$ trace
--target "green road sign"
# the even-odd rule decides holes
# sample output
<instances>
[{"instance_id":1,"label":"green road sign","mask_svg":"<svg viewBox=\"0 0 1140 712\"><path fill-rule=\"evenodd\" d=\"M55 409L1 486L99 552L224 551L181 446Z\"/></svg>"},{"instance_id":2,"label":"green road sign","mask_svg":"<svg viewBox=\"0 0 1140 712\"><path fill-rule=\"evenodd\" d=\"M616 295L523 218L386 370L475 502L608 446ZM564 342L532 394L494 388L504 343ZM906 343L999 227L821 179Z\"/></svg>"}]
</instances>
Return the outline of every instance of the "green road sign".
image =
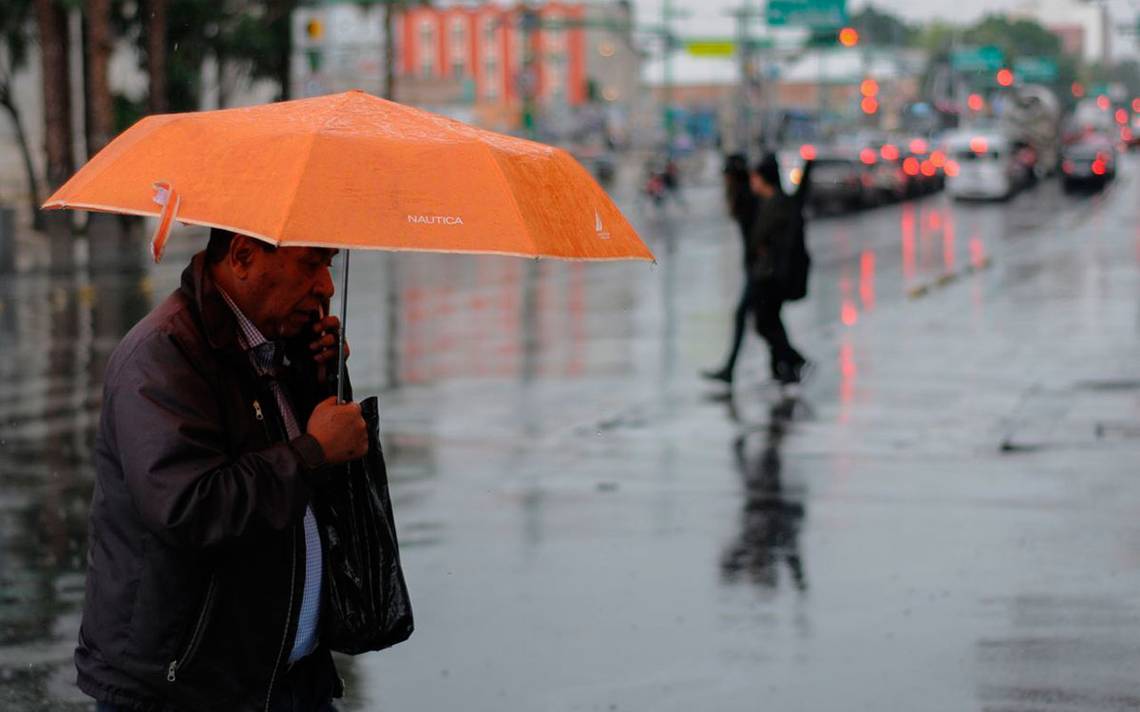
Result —
<instances>
[{"instance_id":1,"label":"green road sign","mask_svg":"<svg viewBox=\"0 0 1140 712\"><path fill-rule=\"evenodd\" d=\"M1058 67L1056 61L1050 58L1038 57L1023 57L1016 60L1013 65L1013 71L1020 81L1046 83L1056 81L1058 74Z\"/></svg>"},{"instance_id":2,"label":"green road sign","mask_svg":"<svg viewBox=\"0 0 1140 712\"><path fill-rule=\"evenodd\" d=\"M766 21L769 26L838 27L845 24L848 20L845 0L768 0L766 14Z\"/></svg>"},{"instance_id":3,"label":"green road sign","mask_svg":"<svg viewBox=\"0 0 1140 712\"><path fill-rule=\"evenodd\" d=\"M1004 54L1000 48L995 46L981 46L954 50L951 55L951 66L955 71L964 72L995 72L1004 66Z\"/></svg>"}]
</instances>

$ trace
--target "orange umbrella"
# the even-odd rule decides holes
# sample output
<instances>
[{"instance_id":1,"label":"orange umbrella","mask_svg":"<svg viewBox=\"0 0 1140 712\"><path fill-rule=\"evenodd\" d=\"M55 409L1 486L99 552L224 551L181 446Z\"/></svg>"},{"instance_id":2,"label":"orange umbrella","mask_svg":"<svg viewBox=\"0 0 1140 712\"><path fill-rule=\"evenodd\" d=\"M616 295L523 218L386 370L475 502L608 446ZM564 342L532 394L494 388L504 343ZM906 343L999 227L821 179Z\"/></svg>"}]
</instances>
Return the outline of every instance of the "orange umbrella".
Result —
<instances>
[{"instance_id":1,"label":"orange umbrella","mask_svg":"<svg viewBox=\"0 0 1140 712\"><path fill-rule=\"evenodd\" d=\"M227 228L278 245L498 254L591 260L654 259L611 199L567 152L553 147L484 130L357 91L245 108L146 117L111 142L44 203L44 209L68 208L162 217L153 248L158 260L171 222Z\"/></svg>"},{"instance_id":2,"label":"orange umbrella","mask_svg":"<svg viewBox=\"0 0 1140 712\"><path fill-rule=\"evenodd\" d=\"M226 228L277 245L494 254L588 260L655 259L610 198L569 154L556 148L471 127L456 121L355 91L340 94L244 108L146 117L112 141L45 202L44 209L72 208L161 218L151 244L155 260L160 260L172 222ZM342 325L344 321L346 289L342 288ZM347 287L347 251L342 276Z\"/></svg>"}]
</instances>

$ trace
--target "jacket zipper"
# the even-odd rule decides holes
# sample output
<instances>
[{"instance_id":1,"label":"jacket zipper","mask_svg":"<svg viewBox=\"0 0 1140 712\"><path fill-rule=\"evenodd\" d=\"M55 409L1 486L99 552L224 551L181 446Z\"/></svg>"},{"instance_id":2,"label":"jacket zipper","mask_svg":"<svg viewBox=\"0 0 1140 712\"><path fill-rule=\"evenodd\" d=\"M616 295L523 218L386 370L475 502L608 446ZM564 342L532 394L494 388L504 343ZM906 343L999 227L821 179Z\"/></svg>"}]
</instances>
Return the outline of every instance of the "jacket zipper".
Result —
<instances>
[{"instance_id":1,"label":"jacket zipper","mask_svg":"<svg viewBox=\"0 0 1140 712\"><path fill-rule=\"evenodd\" d=\"M262 425L267 441L274 442L274 438L271 429L270 424L267 419L259 400L255 399L252 403L255 419L262 424Z\"/></svg>"},{"instance_id":2,"label":"jacket zipper","mask_svg":"<svg viewBox=\"0 0 1140 712\"><path fill-rule=\"evenodd\" d=\"M264 707L265 712L269 712L273 691L276 681L278 672L288 641L288 634L291 626L295 592L297 561L296 552L296 526L292 531L292 545L291 549L292 557L290 584L290 595L285 622L285 626L279 651L276 657Z\"/></svg>"},{"instance_id":3,"label":"jacket zipper","mask_svg":"<svg viewBox=\"0 0 1140 712\"><path fill-rule=\"evenodd\" d=\"M191 637L181 655L169 663L166 680L170 683L176 682L178 670L191 661L201 641L216 592L216 576L211 575L205 599L194 628Z\"/></svg>"}]
</instances>

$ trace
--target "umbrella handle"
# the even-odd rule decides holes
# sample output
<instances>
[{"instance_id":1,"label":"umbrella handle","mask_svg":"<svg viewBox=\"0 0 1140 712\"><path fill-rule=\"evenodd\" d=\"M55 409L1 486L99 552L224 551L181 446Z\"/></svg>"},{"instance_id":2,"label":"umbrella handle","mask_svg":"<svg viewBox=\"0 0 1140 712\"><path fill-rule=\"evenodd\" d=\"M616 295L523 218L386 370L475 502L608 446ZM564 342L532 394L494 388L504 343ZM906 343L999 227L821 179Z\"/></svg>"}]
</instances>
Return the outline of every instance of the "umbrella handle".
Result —
<instances>
[{"instance_id":1,"label":"umbrella handle","mask_svg":"<svg viewBox=\"0 0 1140 712\"><path fill-rule=\"evenodd\" d=\"M346 366L345 349L347 322L347 295L349 264L349 250L345 248L341 285L341 301L338 355L337 398L337 403L342 405L345 401L345 370Z\"/></svg>"}]
</instances>

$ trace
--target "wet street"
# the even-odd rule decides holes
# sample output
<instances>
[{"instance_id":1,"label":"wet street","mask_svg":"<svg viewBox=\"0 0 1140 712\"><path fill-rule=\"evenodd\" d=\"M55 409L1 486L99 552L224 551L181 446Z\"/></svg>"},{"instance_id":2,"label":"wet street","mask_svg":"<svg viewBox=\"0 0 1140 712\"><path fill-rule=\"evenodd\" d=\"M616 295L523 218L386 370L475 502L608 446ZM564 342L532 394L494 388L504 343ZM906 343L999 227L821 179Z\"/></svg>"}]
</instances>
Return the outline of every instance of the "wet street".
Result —
<instances>
[{"instance_id":1,"label":"wet street","mask_svg":"<svg viewBox=\"0 0 1140 712\"><path fill-rule=\"evenodd\" d=\"M741 278L739 234L725 214L714 163L685 193L686 204L657 209L617 195L658 259L657 265L538 262L509 258L353 253L348 325L356 392L381 395L382 430L417 629L409 643L340 663L349 691L344 710L584 711L905 710L994 712L1140 710L1140 359L1140 159L1129 157L1116 184L1100 194L1066 195L1050 180L1002 204L955 204L943 195L812 221L807 234L815 265L809 298L785 310L792 340L818 364L803 393L787 398L767 382L767 351L750 330L732 395L698 377L723 359ZM40 269L0 278L0 711L93 709L75 688L71 658L82 602L86 523L103 365L120 337L176 284L188 256L205 242L199 232L176 230L162 266L53 276Z\"/></svg>"}]
</instances>

